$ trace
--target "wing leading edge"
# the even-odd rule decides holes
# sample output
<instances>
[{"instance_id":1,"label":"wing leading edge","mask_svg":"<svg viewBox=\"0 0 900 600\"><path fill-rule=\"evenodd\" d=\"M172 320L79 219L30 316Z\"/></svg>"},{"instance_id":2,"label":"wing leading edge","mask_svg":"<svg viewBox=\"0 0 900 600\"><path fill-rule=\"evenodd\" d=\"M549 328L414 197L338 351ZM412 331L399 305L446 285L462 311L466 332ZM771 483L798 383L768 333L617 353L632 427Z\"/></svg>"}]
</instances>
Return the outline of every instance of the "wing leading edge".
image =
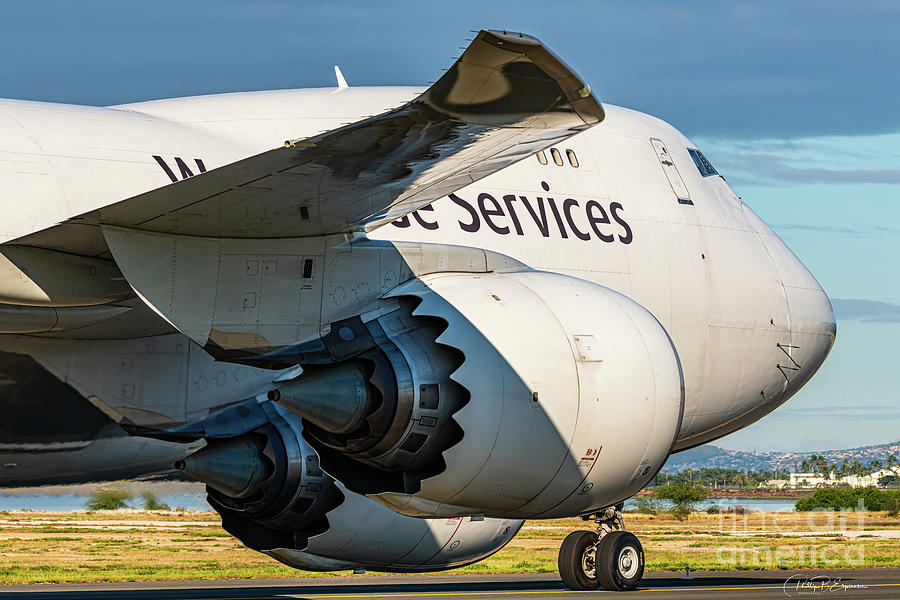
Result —
<instances>
[{"instance_id":1,"label":"wing leading edge","mask_svg":"<svg viewBox=\"0 0 900 600\"><path fill-rule=\"evenodd\" d=\"M352 231L371 230L499 170L527 156L602 121L605 112L588 87L564 62L535 38L523 34L482 30L447 72L419 97L398 108L307 139L290 140L280 147L70 219L72 223L120 226L139 230L193 236L228 238L275 238L313 236Z\"/></svg>"}]
</instances>

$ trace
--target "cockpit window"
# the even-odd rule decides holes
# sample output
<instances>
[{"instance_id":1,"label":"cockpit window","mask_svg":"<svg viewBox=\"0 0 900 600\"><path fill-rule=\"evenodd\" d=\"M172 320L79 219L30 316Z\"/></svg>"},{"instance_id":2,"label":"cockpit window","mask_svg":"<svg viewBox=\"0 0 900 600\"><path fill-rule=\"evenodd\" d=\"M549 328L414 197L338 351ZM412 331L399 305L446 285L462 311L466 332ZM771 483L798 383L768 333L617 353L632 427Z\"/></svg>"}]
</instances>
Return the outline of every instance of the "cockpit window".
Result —
<instances>
[{"instance_id":1,"label":"cockpit window","mask_svg":"<svg viewBox=\"0 0 900 600\"><path fill-rule=\"evenodd\" d=\"M703 177L707 177L715 175L719 175L717 171L703 154L699 150L688 148L688 151L699 171Z\"/></svg>"}]
</instances>

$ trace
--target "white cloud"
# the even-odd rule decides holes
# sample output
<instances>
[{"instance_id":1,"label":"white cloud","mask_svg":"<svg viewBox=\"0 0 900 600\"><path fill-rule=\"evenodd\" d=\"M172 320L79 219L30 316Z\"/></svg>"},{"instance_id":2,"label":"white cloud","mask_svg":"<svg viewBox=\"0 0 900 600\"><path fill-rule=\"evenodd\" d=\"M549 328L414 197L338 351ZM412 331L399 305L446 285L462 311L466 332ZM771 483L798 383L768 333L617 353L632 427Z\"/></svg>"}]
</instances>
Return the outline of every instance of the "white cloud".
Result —
<instances>
[{"instance_id":1,"label":"white cloud","mask_svg":"<svg viewBox=\"0 0 900 600\"><path fill-rule=\"evenodd\" d=\"M828 184L900 184L900 133L854 136L832 136L786 139L773 138L749 141L719 138L698 138L697 143L728 180L745 185Z\"/></svg>"}]
</instances>

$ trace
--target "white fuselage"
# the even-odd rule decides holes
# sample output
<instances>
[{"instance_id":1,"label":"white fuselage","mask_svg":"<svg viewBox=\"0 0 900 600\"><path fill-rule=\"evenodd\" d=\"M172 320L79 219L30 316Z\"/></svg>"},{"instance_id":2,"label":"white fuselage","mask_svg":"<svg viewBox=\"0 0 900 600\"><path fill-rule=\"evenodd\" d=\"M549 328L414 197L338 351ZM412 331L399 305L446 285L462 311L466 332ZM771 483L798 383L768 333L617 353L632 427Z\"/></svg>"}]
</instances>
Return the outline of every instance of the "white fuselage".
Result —
<instances>
[{"instance_id":1,"label":"white fuselage","mask_svg":"<svg viewBox=\"0 0 900 600\"><path fill-rule=\"evenodd\" d=\"M769 227L717 176L703 177L687 151L695 146L669 124L643 114L607 105L605 121L560 145L561 167L547 151L547 165L533 156L473 184L396 223L371 231L370 238L472 246L505 254L533 268L575 276L625 294L649 310L670 334L681 360L685 386L685 408L676 450L702 444L752 423L782 403L810 378L833 344L835 329L830 303L817 282ZM75 216L275 147L287 139L307 137L402 104L420 91L412 88L346 88L246 93L156 101L111 108L94 108L14 101L0 102L0 198L5 218L0 223L0 242L15 240ZM665 144L672 165L663 165L651 139ZM691 202L678 201L686 193L667 167L673 167ZM578 167L572 165L566 151L573 151ZM242 399L222 397L221 403Z\"/></svg>"}]
</instances>

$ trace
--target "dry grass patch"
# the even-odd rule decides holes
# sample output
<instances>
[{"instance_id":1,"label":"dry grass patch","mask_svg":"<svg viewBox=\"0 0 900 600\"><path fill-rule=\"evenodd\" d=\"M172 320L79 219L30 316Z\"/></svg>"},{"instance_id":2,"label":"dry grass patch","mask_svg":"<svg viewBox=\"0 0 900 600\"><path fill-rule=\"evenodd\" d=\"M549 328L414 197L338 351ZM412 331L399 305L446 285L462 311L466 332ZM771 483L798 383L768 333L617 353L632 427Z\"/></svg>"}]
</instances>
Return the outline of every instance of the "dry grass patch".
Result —
<instances>
[{"instance_id":1,"label":"dry grass patch","mask_svg":"<svg viewBox=\"0 0 900 600\"><path fill-rule=\"evenodd\" d=\"M221 529L217 515L211 512L146 512L130 510L107 513L57 513L11 512L0 514L0 584L25 583L261 578L330 576L294 570L248 549ZM746 515L712 515L694 512L686 522L678 522L662 512L657 515L625 515L626 526L643 540L649 570L682 570L686 562L694 569L736 569L874 567L900 567L899 540L874 537L849 538L834 533L842 524L852 532L860 526L866 531L900 530L900 521L879 513L847 513L840 518L810 513L750 513ZM568 532L591 528L592 523L574 519L530 521L506 548L484 561L452 572L487 573L530 573L555 571L559 545Z\"/></svg>"}]
</instances>

